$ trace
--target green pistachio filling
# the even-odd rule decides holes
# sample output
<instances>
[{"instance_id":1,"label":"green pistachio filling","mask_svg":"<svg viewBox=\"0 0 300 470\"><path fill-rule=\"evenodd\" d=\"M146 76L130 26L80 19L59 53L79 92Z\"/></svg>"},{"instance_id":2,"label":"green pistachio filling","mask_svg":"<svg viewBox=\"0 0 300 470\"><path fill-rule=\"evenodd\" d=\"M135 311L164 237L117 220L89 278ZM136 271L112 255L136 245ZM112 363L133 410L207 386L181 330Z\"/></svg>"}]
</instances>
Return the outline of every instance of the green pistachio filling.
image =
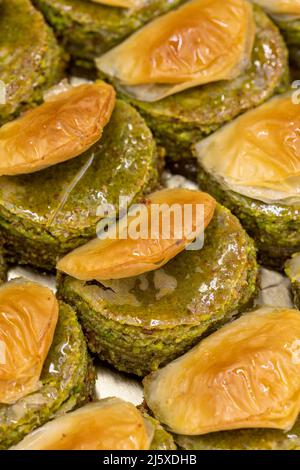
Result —
<instances>
[{"instance_id":1,"label":"green pistachio filling","mask_svg":"<svg viewBox=\"0 0 300 470\"><path fill-rule=\"evenodd\" d=\"M100 140L82 155L69 161L32 174L0 178L0 228L5 239L5 248L10 261L14 263L28 264L47 269L53 269L59 257L95 236L97 225L101 217L98 211L105 204L114 206L117 213L119 208L119 196L125 196L129 205L140 197L156 183L157 175L156 164L157 156L155 142L149 129L136 110L126 103L118 101L110 121L106 127Z\"/></svg>"},{"instance_id":2,"label":"green pistachio filling","mask_svg":"<svg viewBox=\"0 0 300 470\"><path fill-rule=\"evenodd\" d=\"M236 79L228 81L221 81L193 88L163 99L153 103L148 103L132 99L120 90L121 95L138 109L144 117L152 130L159 144L166 148L168 157L176 161L191 157L191 145L210 134L240 114L258 105L276 93L286 90L289 78L286 46L276 26L259 7L255 7L254 12L256 27L256 33L250 66ZM99 72L100 76L104 75Z\"/></svg>"},{"instance_id":3,"label":"green pistachio filling","mask_svg":"<svg viewBox=\"0 0 300 470\"><path fill-rule=\"evenodd\" d=\"M35 392L22 398L12 405L0 404L0 449L5 449L15 444L34 429L43 424L57 415L68 411L90 400L94 393L94 385L95 375L87 351L83 334L74 311L70 306L61 302L58 323L56 328L53 342L42 371L41 379L41 387Z\"/></svg>"},{"instance_id":4,"label":"green pistachio filling","mask_svg":"<svg viewBox=\"0 0 300 470\"><path fill-rule=\"evenodd\" d=\"M256 290L257 268L254 245L240 225L237 219L225 208L218 206L213 218L205 232L205 241L202 250L184 251L174 258L161 269L140 276L108 282L83 282L67 276L58 275L59 295L76 310L86 336L91 351L120 370L142 376L169 362L185 352L195 344L203 334L227 321L250 305Z\"/></svg>"},{"instance_id":5,"label":"green pistachio filling","mask_svg":"<svg viewBox=\"0 0 300 470\"><path fill-rule=\"evenodd\" d=\"M0 124L12 119L25 109L42 100L43 91L62 79L65 62L65 57L57 43L53 33L39 12L34 8L29 0L3 0L1 4L0 27L1 31L0 44L0 77L4 87L4 103L0 103Z\"/></svg>"}]
</instances>

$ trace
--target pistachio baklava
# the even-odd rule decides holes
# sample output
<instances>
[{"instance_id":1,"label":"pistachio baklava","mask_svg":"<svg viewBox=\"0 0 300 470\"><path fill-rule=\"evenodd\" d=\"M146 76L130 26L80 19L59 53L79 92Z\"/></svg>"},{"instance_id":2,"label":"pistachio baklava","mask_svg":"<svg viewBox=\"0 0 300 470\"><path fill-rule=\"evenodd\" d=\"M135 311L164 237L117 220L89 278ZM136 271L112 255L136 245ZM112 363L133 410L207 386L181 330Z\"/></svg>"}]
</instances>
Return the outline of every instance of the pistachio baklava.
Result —
<instances>
[{"instance_id":1,"label":"pistachio baklava","mask_svg":"<svg viewBox=\"0 0 300 470\"><path fill-rule=\"evenodd\" d=\"M141 207L143 215L142 222L137 215L132 215L124 225L121 238L111 239L97 238L68 254L58 262L58 295L76 310L91 351L120 370L142 376L164 365L185 352L195 344L201 336L250 306L256 291L257 268L254 244L235 217L225 208L217 204L211 196L202 192L183 189L168 190L164 189L147 196ZM175 217L170 221L171 233L166 237L160 217L167 220L169 210L174 206L182 208L186 205L192 205L192 231L185 236L180 231L180 219ZM133 238L129 236L131 229L139 224L145 229L144 220L147 224L145 231ZM199 233L201 245L190 246L190 235ZM203 207L203 220L193 212L198 205ZM161 210L153 214L152 206L160 204ZM152 237L152 221L156 228Z\"/></svg>"},{"instance_id":2,"label":"pistachio baklava","mask_svg":"<svg viewBox=\"0 0 300 470\"><path fill-rule=\"evenodd\" d=\"M151 450L172 450L176 449L172 436L163 429L155 419L139 412L135 406L117 398L107 398L90 404L56 419L38 429L24 438L20 443L11 449L16 450Z\"/></svg>"},{"instance_id":3,"label":"pistachio baklava","mask_svg":"<svg viewBox=\"0 0 300 470\"><path fill-rule=\"evenodd\" d=\"M300 421L298 416L300 409L300 311L284 308L263 307L244 316L225 326L202 341L185 355L144 379L145 401L155 417L161 421L169 432L173 433L176 442L180 448L192 450L300 450Z\"/></svg>"},{"instance_id":4,"label":"pistachio baklava","mask_svg":"<svg viewBox=\"0 0 300 470\"><path fill-rule=\"evenodd\" d=\"M42 15L34 8L29 0L1 0L0 27L1 32L0 41L0 125L13 118L25 109L42 100L43 91L56 83L62 78L65 66L66 58L60 47L59 47L52 31L44 20Z\"/></svg>"},{"instance_id":5,"label":"pistachio baklava","mask_svg":"<svg viewBox=\"0 0 300 470\"><path fill-rule=\"evenodd\" d=\"M85 340L74 310L63 302L58 302L52 291L42 285L20 278L0 285L0 449L5 449L19 441L34 429L53 418L89 401L94 396L94 370L87 351Z\"/></svg>"},{"instance_id":6,"label":"pistachio baklava","mask_svg":"<svg viewBox=\"0 0 300 470\"><path fill-rule=\"evenodd\" d=\"M284 261L300 248L300 209L299 176L300 166L298 142L299 114L299 105L293 101L293 94L288 93L271 100L257 108L246 113L195 145L194 152L199 166L198 179L200 186L213 195L236 214L250 235L255 239L262 263L279 268L283 267Z\"/></svg>"},{"instance_id":7,"label":"pistachio baklava","mask_svg":"<svg viewBox=\"0 0 300 470\"><path fill-rule=\"evenodd\" d=\"M259 104L277 92L285 89L288 77L287 53L285 44L277 28L261 9L244 0L192 0L146 25L119 45L95 60L101 76L113 82L121 96L135 106L145 118L159 143L166 148L168 157L176 161L191 157L190 147L195 142L211 133L238 115Z\"/></svg>"},{"instance_id":8,"label":"pistachio baklava","mask_svg":"<svg viewBox=\"0 0 300 470\"><path fill-rule=\"evenodd\" d=\"M89 74L93 73L95 57L105 52L116 45L129 35L152 19L168 11L183 2L184 0L71 0L33 0L34 5L41 10L47 21L51 25L59 39L73 58L73 65L82 72Z\"/></svg>"},{"instance_id":9,"label":"pistachio baklava","mask_svg":"<svg viewBox=\"0 0 300 470\"><path fill-rule=\"evenodd\" d=\"M149 129L137 111L124 101L115 100L115 92L111 86L101 81L72 87L62 91L60 87L47 94L46 102L0 128L0 231L5 240L5 249L10 262L31 265L49 270L53 269L59 257L96 236L97 226L105 209L109 213L119 212L119 197L125 198L128 204L139 198L157 182L157 153L154 139Z\"/></svg>"},{"instance_id":10,"label":"pistachio baklava","mask_svg":"<svg viewBox=\"0 0 300 470\"><path fill-rule=\"evenodd\" d=\"M289 48L291 63L299 70L300 62L300 4L299 0L254 0L254 2L262 7L271 17L280 29Z\"/></svg>"}]
</instances>

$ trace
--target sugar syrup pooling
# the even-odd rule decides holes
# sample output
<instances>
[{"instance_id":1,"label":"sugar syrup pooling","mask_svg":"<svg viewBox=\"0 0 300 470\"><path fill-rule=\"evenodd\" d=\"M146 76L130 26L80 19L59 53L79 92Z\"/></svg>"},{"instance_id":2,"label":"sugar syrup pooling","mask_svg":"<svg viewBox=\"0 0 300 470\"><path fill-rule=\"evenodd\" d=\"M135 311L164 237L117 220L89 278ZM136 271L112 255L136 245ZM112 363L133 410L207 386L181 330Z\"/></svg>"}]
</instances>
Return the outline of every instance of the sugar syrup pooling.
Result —
<instances>
[{"instance_id":1,"label":"sugar syrup pooling","mask_svg":"<svg viewBox=\"0 0 300 470\"><path fill-rule=\"evenodd\" d=\"M131 96L143 101L156 101L189 88L220 80L230 80L238 76L248 66L253 46L255 33L255 25L253 17L252 5L243 0L229 0L225 2L218 0L192 0L176 10L160 17L144 27L118 46L96 60L97 65L100 71L117 80L123 90Z\"/></svg>"},{"instance_id":2,"label":"sugar syrup pooling","mask_svg":"<svg viewBox=\"0 0 300 470\"><path fill-rule=\"evenodd\" d=\"M143 207L142 217L129 214L128 225L126 221L125 229L136 223L142 225L144 219L147 228L145 237L139 235L135 240L129 236L125 239L115 238L95 239L80 247L68 254L58 262L57 269L74 277L81 280L97 280L120 279L139 275L149 271L159 269L179 253L200 234L201 230L206 228L213 216L216 202L212 197L205 193L183 189L166 189L154 193L148 196ZM192 205L192 234L182 232L183 218L181 220L181 238L177 238L177 221L174 216L169 219L170 236L166 239L162 235L163 227L162 223L168 215L169 208L176 204L184 209L184 205L188 204ZM165 205L164 211L160 211L157 216L158 224L154 222L151 209L154 204ZM197 220L197 205L203 206L203 220ZM124 232L122 218L118 225L117 233ZM154 225L157 231L152 238L151 230Z\"/></svg>"}]
</instances>

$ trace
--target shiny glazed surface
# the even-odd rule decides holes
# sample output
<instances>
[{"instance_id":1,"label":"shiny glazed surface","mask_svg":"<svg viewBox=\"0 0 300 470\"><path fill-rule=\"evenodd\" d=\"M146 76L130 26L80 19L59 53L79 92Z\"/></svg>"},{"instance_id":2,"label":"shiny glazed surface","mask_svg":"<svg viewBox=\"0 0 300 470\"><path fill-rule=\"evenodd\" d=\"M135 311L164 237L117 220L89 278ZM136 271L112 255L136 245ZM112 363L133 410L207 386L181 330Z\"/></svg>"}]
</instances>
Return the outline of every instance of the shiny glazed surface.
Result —
<instances>
[{"instance_id":1,"label":"shiny glazed surface","mask_svg":"<svg viewBox=\"0 0 300 470\"><path fill-rule=\"evenodd\" d=\"M215 81L232 79L239 75L249 64L255 33L255 27L251 5L243 0L232 0L225 2L218 0L192 0L175 11L161 17L150 23L114 49L97 59L97 65L100 70L120 83L131 96L146 101L155 101L188 88ZM161 88L158 84L164 84Z\"/></svg>"},{"instance_id":2,"label":"shiny glazed surface","mask_svg":"<svg viewBox=\"0 0 300 470\"><path fill-rule=\"evenodd\" d=\"M263 307L244 316L220 329L202 341L193 349L157 372L149 375L144 381L146 402L155 415L175 433L187 435L199 435L217 431L244 428L275 428L288 431L292 428L298 416L300 408L300 381L299 377L300 359L300 311L291 309Z\"/></svg>"},{"instance_id":3,"label":"shiny glazed surface","mask_svg":"<svg viewBox=\"0 0 300 470\"><path fill-rule=\"evenodd\" d=\"M192 251L183 251L161 269L140 276L117 280L97 282L82 282L67 276L64 281L66 288L70 287L97 312L109 319L113 319L127 324L153 328L168 328L183 324L196 325L207 320L208 324L222 314L224 308L230 310L233 302L237 302L236 298L231 298L236 287L240 286L241 278L246 275L249 261L248 255L249 241L238 220L225 209L217 206L214 216L205 233L203 249Z\"/></svg>"},{"instance_id":4,"label":"shiny glazed surface","mask_svg":"<svg viewBox=\"0 0 300 470\"><path fill-rule=\"evenodd\" d=\"M0 175L14 175L26 173L31 173L76 157L84 152L100 139L104 128L109 121L115 105L115 92L113 88L103 82L92 84L84 84L53 96L48 101L24 114L19 118L0 127Z\"/></svg>"},{"instance_id":5,"label":"shiny glazed surface","mask_svg":"<svg viewBox=\"0 0 300 470\"><path fill-rule=\"evenodd\" d=\"M100 217L96 215L98 207L102 204L113 204L118 211L119 196L128 196L130 202L144 189L152 175L155 146L152 135L141 118L136 111L124 102L118 102L110 121L106 127L102 137L95 145L82 155L68 162L62 163L33 174L0 178L0 211L5 219L12 217L22 225L34 226L37 232L41 230L43 234L58 237L63 241L75 235L82 234L87 230L90 236L96 234L96 225Z\"/></svg>"},{"instance_id":6,"label":"shiny glazed surface","mask_svg":"<svg viewBox=\"0 0 300 470\"><path fill-rule=\"evenodd\" d=\"M104 232L105 238L96 238L84 245L69 253L58 262L57 269L80 280L106 280L127 278L139 275L162 267L187 247L194 239L202 234L212 219L216 204L215 200L209 195L203 192L184 189L164 189L148 195L142 204L130 208L129 213L108 231Z\"/></svg>"},{"instance_id":7,"label":"shiny glazed surface","mask_svg":"<svg viewBox=\"0 0 300 470\"><path fill-rule=\"evenodd\" d=\"M58 303L51 290L38 284L21 279L3 284L0 289L0 403L12 404L23 397L37 390L41 386L40 377L43 366L52 342L58 318Z\"/></svg>"},{"instance_id":8,"label":"shiny glazed surface","mask_svg":"<svg viewBox=\"0 0 300 470\"><path fill-rule=\"evenodd\" d=\"M15 447L14 450L133 450L144 450L149 449L153 435L153 430L150 424L146 422L138 410L131 404L116 398L110 398L84 406L76 411L51 421L28 436Z\"/></svg>"}]
</instances>

